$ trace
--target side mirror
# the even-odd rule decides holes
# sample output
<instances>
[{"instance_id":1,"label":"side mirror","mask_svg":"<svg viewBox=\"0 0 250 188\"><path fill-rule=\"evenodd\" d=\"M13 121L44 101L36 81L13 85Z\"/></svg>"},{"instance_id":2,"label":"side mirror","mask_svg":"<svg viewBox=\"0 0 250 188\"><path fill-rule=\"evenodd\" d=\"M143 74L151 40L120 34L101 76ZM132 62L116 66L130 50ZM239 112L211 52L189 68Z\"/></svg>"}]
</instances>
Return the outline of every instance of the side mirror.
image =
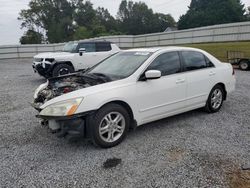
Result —
<instances>
[{"instance_id":1,"label":"side mirror","mask_svg":"<svg viewBox=\"0 0 250 188\"><path fill-rule=\"evenodd\" d=\"M79 51L79 55L82 56L83 54L84 52L85 54L86 50L85 48L80 48Z\"/></svg>"},{"instance_id":2,"label":"side mirror","mask_svg":"<svg viewBox=\"0 0 250 188\"><path fill-rule=\"evenodd\" d=\"M157 79L161 78L161 71L157 70L149 70L145 72L145 78L148 80L153 79Z\"/></svg>"}]
</instances>

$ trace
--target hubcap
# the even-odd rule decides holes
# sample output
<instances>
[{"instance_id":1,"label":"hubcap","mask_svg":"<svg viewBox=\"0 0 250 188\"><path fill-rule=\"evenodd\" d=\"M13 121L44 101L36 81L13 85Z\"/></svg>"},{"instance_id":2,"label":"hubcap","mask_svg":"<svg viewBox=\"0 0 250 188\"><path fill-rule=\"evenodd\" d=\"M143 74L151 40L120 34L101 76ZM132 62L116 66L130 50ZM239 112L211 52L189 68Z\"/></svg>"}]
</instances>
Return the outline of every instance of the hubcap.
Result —
<instances>
[{"instance_id":1,"label":"hubcap","mask_svg":"<svg viewBox=\"0 0 250 188\"><path fill-rule=\"evenodd\" d=\"M121 113L117 112L111 112L104 116L104 117L99 125L99 134L102 140L109 143L117 141L123 134L123 133L125 129L125 124L126 124L124 116Z\"/></svg>"},{"instance_id":2,"label":"hubcap","mask_svg":"<svg viewBox=\"0 0 250 188\"><path fill-rule=\"evenodd\" d=\"M223 98L222 91L220 89L216 89L212 94L211 98L211 102L213 109L218 109L221 105Z\"/></svg>"},{"instance_id":3,"label":"hubcap","mask_svg":"<svg viewBox=\"0 0 250 188\"><path fill-rule=\"evenodd\" d=\"M59 71L59 76L62 75L68 74L69 72L68 68L61 68Z\"/></svg>"}]
</instances>

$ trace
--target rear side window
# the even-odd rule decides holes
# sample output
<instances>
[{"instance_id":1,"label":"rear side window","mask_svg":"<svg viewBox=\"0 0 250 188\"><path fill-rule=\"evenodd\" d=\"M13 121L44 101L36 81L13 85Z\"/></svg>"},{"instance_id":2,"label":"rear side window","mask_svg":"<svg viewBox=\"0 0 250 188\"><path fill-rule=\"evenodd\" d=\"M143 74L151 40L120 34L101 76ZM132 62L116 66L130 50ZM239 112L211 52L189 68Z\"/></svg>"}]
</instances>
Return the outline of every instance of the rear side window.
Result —
<instances>
[{"instance_id":1,"label":"rear side window","mask_svg":"<svg viewBox=\"0 0 250 188\"><path fill-rule=\"evenodd\" d=\"M207 67L207 62L204 55L202 53L193 51L184 51L180 52L182 53L183 60L185 65L185 69L189 71L190 70L195 70L205 68Z\"/></svg>"},{"instance_id":2,"label":"rear side window","mask_svg":"<svg viewBox=\"0 0 250 188\"><path fill-rule=\"evenodd\" d=\"M96 52L96 48L95 43L80 43L78 49L79 50L81 48L85 48L85 51L88 52Z\"/></svg>"},{"instance_id":3,"label":"rear side window","mask_svg":"<svg viewBox=\"0 0 250 188\"><path fill-rule=\"evenodd\" d=\"M178 52L170 52L159 55L155 60L154 60L148 68L147 70L157 70L161 71L163 77L164 76L169 75L177 73L181 71L181 66L179 57Z\"/></svg>"},{"instance_id":4,"label":"rear side window","mask_svg":"<svg viewBox=\"0 0 250 188\"><path fill-rule=\"evenodd\" d=\"M96 43L96 51L99 52L107 51L111 51L111 44L109 43Z\"/></svg>"},{"instance_id":5,"label":"rear side window","mask_svg":"<svg viewBox=\"0 0 250 188\"><path fill-rule=\"evenodd\" d=\"M207 62L207 67L216 67L214 65L210 60L210 59L205 56L206 64Z\"/></svg>"}]
</instances>

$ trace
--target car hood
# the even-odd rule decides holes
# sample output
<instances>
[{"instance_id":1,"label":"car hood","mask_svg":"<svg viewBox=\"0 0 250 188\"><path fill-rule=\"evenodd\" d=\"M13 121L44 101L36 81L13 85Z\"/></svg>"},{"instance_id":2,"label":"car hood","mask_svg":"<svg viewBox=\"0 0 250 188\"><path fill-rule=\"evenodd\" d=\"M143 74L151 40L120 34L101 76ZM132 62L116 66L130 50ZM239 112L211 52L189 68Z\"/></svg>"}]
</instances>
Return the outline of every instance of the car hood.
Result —
<instances>
[{"instance_id":1,"label":"car hood","mask_svg":"<svg viewBox=\"0 0 250 188\"><path fill-rule=\"evenodd\" d=\"M49 52L45 53L41 53L33 57L36 58L52 58L56 59L59 58L70 57L74 55L73 53L65 52Z\"/></svg>"},{"instance_id":2,"label":"car hood","mask_svg":"<svg viewBox=\"0 0 250 188\"><path fill-rule=\"evenodd\" d=\"M54 98L50 100L43 104L40 108L43 109L52 104L59 102L76 98L83 98L96 93L105 92L114 89L127 86L132 84L134 83L128 80L130 79L124 79L122 80L114 81L93 86L77 90ZM84 103L84 98L83 101Z\"/></svg>"}]
</instances>

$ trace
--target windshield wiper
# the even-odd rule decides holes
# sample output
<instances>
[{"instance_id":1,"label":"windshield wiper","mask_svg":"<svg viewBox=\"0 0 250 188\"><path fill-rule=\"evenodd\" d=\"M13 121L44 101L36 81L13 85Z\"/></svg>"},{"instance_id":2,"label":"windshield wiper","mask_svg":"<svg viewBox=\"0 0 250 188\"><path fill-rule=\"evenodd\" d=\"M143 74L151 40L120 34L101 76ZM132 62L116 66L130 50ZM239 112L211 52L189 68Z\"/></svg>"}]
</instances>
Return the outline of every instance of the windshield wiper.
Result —
<instances>
[{"instance_id":1,"label":"windshield wiper","mask_svg":"<svg viewBox=\"0 0 250 188\"><path fill-rule=\"evenodd\" d=\"M87 69L82 70L82 73L85 73L91 69L90 67L85 68Z\"/></svg>"},{"instance_id":2,"label":"windshield wiper","mask_svg":"<svg viewBox=\"0 0 250 188\"><path fill-rule=\"evenodd\" d=\"M113 80L108 76L102 73L92 73L93 75L97 75L97 76L106 78L109 82L110 81Z\"/></svg>"},{"instance_id":3,"label":"windshield wiper","mask_svg":"<svg viewBox=\"0 0 250 188\"><path fill-rule=\"evenodd\" d=\"M95 73L82 73L81 76L84 77L89 78L87 79L92 79L98 81L98 80L105 83L106 82L112 81L108 76L100 75L99 75Z\"/></svg>"}]
</instances>

